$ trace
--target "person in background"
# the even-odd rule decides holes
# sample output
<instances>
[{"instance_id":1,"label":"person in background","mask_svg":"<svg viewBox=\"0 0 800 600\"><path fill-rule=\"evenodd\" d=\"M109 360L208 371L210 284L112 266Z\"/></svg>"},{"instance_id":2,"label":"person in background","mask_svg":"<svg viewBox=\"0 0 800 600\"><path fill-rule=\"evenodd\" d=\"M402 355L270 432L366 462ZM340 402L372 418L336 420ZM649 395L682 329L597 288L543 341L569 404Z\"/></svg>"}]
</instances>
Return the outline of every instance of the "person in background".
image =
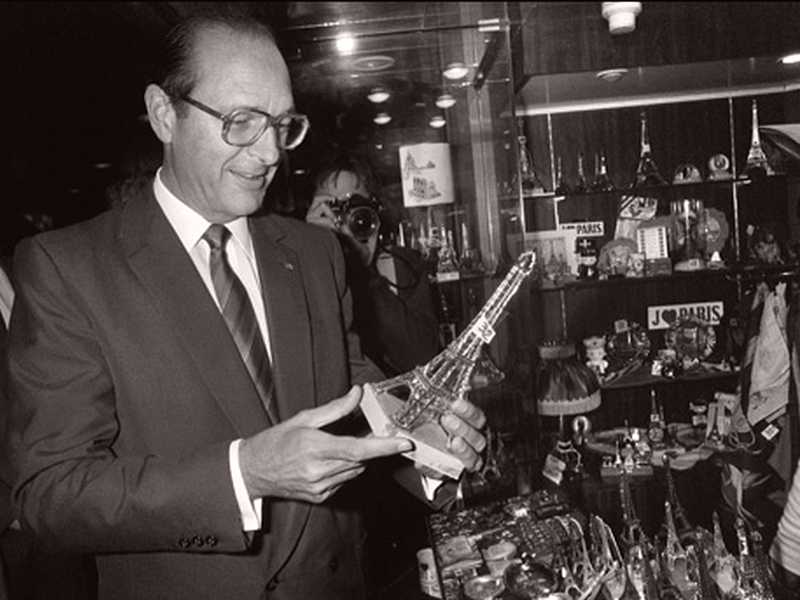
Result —
<instances>
[{"instance_id":1,"label":"person in background","mask_svg":"<svg viewBox=\"0 0 800 600\"><path fill-rule=\"evenodd\" d=\"M339 153L316 172L314 196L306 214L306 221L333 230L339 234L347 264L347 278L353 292L354 326L362 341L364 353L389 376L407 372L433 358L440 350L438 325L427 267L420 252L392 243L400 220L394 218L385 201L378 197L379 186L369 163L352 153ZM365 226L366 218L347 218L347 204L352 216L355 209L366 215L365 208L375 216L372 227Z\"/></svg>"},{"instance_id":2,"label":"person in background","mask_svg":"<svg viewBox=\"0 0 800 600\"><path fill-rule=\"evenodd\" d=\"M9 335L9 456L15 475L14 498L22 527L50 547L96 554L99 599L205 599L350 600L365 597L362 515L351 488L371 461L411 450L409 440L351 435L363 383L378 371L362 354L357 337L350 334L351 303L340 246L329 231L273 214L257 214L283 154L302 142L309 123L295 111L288 70L269 29L255 20L206 13L181 23L169 36L163 75L144 90L149 123L163 146L163 162L149 187L91 220L24 240L15 252L16 295ZM468 470L480 469L485 415L466 399L441 421L452 437L451 449Z\"/></svg>"},{"instance_id":3,"label":"person in background","mask_svg":"<svg viewBox=\"0 0 800 600\"><path fill-rule=\"evenodd\" d=\"M340 152L320 167L315 174L313 199L306 214L306 221L337 232L347 263L347 280L353 292L354 326L362 341L364 352L389 376L401 374L427 362L439 352L438 324L426 266L420 252L392 243L399 219L394 218L387 203L378 196L379 187L370 165L354 153ZM417 572L416 551L428 544L424 518L433 511L444 508L442 504L413 502L408 496L396 493L396 488L384 479L372 476L370 480L371 500L367 512L367 524L369 545L368 562L371 589L375 590L375 598L389 598L402 593L408 581L414 581ZM390 459L385 459L383 469L403 473ZM442 497L454 498L455 494L451 493Z\"/></svg>"}]
</instances>

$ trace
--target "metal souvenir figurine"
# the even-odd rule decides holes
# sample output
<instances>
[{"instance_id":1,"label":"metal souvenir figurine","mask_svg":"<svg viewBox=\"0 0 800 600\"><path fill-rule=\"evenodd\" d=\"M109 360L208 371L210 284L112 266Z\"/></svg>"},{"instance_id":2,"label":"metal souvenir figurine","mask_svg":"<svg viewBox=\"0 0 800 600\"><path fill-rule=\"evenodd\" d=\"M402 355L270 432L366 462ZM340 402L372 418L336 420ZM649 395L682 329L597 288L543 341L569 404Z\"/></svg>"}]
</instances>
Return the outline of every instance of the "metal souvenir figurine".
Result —
<instances>
[{"instance_id":1,"label":"metal souvenir figurine","mask_svg":"<svg viewBox=\"0 0 800 600\"><path fill-rule=\"evenodd\" d=\"M732 179L732 174L730 171L730 161L726 155L719 153L721 154L716 154L709 159L708 164L709 174L708 179L712 181L722 181Z\"/></svg>"},{"instance_id":2,"label":"metal souvenir figurine","mask_svg":"<svg viewBox=\"0 0 800 600\"><path fill-rule=\"evenodd\" d=\"M470 387L470 380L483 345L490 342L495 334L494 325L524 280L532 272L536 253L529 251L521 254L504 279L467 328L440 353L427 363L399 376L376 383L364 385L361 407L373 432L380 436L398 436L410 439L415 443L415 450L403 454L408 458L457 480L464 466L449 450L449 436L440 423L441 417L448 412L452 403L463 397Z\"/></svg>"}]
</instances>

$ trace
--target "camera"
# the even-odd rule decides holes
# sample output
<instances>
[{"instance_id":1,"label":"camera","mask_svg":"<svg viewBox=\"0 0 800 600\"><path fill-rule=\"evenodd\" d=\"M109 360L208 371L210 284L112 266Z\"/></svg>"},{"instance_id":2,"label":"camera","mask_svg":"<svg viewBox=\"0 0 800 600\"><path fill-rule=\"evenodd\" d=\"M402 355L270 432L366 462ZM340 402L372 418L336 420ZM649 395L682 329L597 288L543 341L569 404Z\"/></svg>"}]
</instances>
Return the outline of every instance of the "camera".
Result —
<instances>
[{"instance_id":1,"label":"camera","mask_svg":"<svg viewBox=\"0 0 800 600\"><path fill-rule=\"evenodd\" d=\"M328 203L336 218L337 227L347 226L355 239L360 242L366 242L379 228L381 224L379 213L382 208L379 201L374 197L368 198L357 194L345 198L332 200Z\"/></svg>"}]
</instances>

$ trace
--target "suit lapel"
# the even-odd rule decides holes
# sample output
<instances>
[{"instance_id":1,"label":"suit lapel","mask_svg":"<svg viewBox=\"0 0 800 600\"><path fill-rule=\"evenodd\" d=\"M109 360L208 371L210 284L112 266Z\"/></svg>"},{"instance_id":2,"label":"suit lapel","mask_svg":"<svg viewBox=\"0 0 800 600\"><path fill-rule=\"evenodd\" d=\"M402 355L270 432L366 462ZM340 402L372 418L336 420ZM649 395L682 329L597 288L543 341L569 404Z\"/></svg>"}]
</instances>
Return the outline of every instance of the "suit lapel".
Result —
<instances>
[{"instance_id":1,"label":"suit lapel","mask_svg":"<svg viewBox=\"0 0 800 600\"><path fill-rule=\"evenodd\" d=\"M315 391L313 374L308 370L308 366L313 364L312 339L308 303L304 290L300 261L284 232L276 221L268 216L250 219L250 229L259 268L259 275L265 307L272 357L273 376L277 403L282 421L299 411L315 406Z\"/></svg>"},{"instance_id":2,"label":"suit lapel","mask_svg":"<svg viewBox=\"0 0 800 600\"><path fill-rule=\"evenodd\" d=\"M265 410L221 315L190 258L158 205L149 185L142 197L131 199L124 208L120 232L120 238L131 268L152 297L155 305L173 327L164 335L174 335L180 339L200 377L240 435L246 437L270 425Z\"/></svg>"},{"instance_id":3,"label":"suit lapel","mask_svg":"<svg viewBox=\"0 0 800 600\"><path fill-rule=\"evenodd\" d=\"M282 421L297 412L315 405L314 375L308 366L313 365L311 329L308 302L305 294L300 262L291 241L275 219L268 217L250 219L250 229L259 266L259 274L270 336L276 399ZM267 534L272 544L270 567L267 577L271 578L291 556L311 514L311 504L274 499L269 504L270 516Z\"/></svg>"}]
</instances>

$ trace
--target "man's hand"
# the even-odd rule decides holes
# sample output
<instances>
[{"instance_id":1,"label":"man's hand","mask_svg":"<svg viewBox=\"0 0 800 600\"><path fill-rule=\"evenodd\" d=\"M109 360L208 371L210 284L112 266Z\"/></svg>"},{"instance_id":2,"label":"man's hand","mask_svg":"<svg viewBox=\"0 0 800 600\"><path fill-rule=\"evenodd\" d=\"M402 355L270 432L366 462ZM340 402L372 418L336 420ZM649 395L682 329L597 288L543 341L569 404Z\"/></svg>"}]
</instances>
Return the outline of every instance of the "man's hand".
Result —
<instances>
[{"instance_id":1,"label":"man's hand","mask_svg":"<svg viewBox=\"0 0 800 600\"><path fill-rule=\"evenodd\" d=\"M317 503L323 502L331 496L345 483L361 474L368 460L409 451L413 448L410 441L398 438L361 438L331 435L319 429L349 414L358 406L362 390L356 386L346 395L317 408L303 411L287 420L244 440L240 446L240 464L244 480L251 498L264 497L278 497Z\"/></svg>"},{"instance_id":2,"label":"man's hand","mask_svg":"<svg viewBox=\"0 0 800 600\"><path fill-rule=\"evenodd\" d=\"M325 227L335 231L339 231L339 221L336 215L329 205L331 198L320 195L314 197L305 217L306 222Z\"/></svg>"},{"instance_id":3,"label":"man's hand","mask_svg":"<svg viewBox=\"0 0 800 600\"><path fill-rule=\"evenodd\" d=\"M440 423L450 436L449 449L453 455L460 459L468 471L476 472L482 468L483 462L480 455L486 447L486 437L479 431L486 425L486 419L482 410L467 400L463 398L458 400L451 405L451 411L442 417ZM416 469L424 476L441 479L442 475L415 462Z\"/></svg>"}]
</instances>

